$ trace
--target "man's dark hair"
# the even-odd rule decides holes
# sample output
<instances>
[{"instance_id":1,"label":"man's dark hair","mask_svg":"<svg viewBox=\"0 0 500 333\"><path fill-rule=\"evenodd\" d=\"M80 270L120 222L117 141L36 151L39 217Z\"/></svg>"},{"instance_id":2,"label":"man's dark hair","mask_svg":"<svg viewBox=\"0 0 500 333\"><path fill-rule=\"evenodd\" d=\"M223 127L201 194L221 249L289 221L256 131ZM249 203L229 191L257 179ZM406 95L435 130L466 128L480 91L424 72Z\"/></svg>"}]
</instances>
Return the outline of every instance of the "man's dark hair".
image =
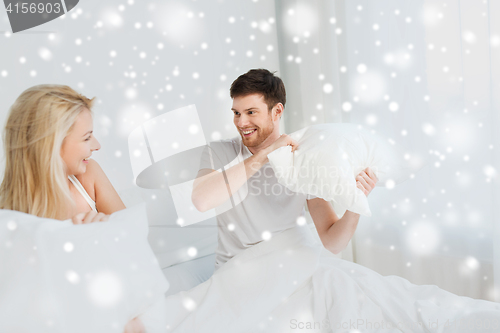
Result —
<instances>
[{"instance_id":1,"label":"man's dark hair","mask_svg":"<svg viewBox=\"0 0 500 333\"><path fill-rule=\"evenodd\" d=\"M263 94L265 103L268 105L269 112L277 103L282 103L285 107L286 99L286 93L284 84L280 78L266 69L253 69L238 77L232 84L230 90L230 95L233 100L236 97L241 97L256 93Z\"/></svg>"}]
</instances>

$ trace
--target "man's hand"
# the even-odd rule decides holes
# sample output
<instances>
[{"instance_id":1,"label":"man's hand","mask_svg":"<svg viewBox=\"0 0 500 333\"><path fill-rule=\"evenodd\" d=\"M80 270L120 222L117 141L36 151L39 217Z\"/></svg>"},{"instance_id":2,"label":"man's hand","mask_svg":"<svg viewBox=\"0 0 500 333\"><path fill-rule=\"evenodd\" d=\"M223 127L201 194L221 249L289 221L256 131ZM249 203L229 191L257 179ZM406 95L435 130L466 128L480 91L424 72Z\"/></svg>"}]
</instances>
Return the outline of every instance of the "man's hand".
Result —
<instances>
[{"instance_id":1,"label":"man's hand","mask_svg":"<svg viewBox=\"0 0 500 333\"><path fill-rule=\"evenodd\" d=\"M288 135L286 134L282 134L274 143L270 145L269 149L271 149L269 153L281 147L290 145L292 148L292 152L294 152L298 147L298 142Z\"/></svg>"},{"instance_id":2,"label":"man's hand","mask_svg":"<svg viewBox=\"0 0 500 333\"><path fill-rule=\"evenodd\" d=\"M97 213L93 211L90 211L86 213L81 213L76 215L72 217L72 220L73 224L86 224L94 222L108 221L110 216L103 213Z\"/></svg>"},{"instance_id":3,"label":"man's hand","mask_svg":"<svg viewBox=\"0 0 500 333\"><path fill-rule=\"evenodd\" d=\"M269 146L263 150L263 152L266 157L265 163L267 163L268 162L267 155L279 148L290 145L292 148L291 152L294 152L298 147L298 142L288 135L286 134L282 134L276 141Z\"/></svg>"},{"instance_id":4,"label":"man's hand","mask_svg":"<svg viewBox=\"0 0 500 333\"><path fill-rule=\"evenodd\" d=\"M366 169L360 172L356 178L356 184L358 188L362 190L365 195L368 196L369 194L375 186L378 181L378 179L371 169L368 166Z\"/></svg>"}]
</instances>

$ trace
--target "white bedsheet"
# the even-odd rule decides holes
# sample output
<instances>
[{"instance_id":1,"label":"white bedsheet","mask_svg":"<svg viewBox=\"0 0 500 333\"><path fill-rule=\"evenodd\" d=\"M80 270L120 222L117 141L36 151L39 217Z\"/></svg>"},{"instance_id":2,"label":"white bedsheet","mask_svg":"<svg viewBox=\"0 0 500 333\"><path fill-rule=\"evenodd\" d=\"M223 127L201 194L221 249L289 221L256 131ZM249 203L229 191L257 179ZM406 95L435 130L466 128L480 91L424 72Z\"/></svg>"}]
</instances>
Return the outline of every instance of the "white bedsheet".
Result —
<instances>
[{"instance_id":1,"label":"white bedsheet","mask_svg":"<svg viewBox=\"0 0 500 333\"><path fill-rule=\"evenodd\" d=\"M404 279L396 276L383 276L367 268L345 260L329 257L320 257L321 247L313 238L308 227L297 227L288 230L268 241L262 242L233 257L207 281L190 290L167 297L167 332L241 332L245 333L256 332L433 332L498 332L500 328L500 304L458 296L431 285L415 285Z\"/></svg>"}]
</instances>

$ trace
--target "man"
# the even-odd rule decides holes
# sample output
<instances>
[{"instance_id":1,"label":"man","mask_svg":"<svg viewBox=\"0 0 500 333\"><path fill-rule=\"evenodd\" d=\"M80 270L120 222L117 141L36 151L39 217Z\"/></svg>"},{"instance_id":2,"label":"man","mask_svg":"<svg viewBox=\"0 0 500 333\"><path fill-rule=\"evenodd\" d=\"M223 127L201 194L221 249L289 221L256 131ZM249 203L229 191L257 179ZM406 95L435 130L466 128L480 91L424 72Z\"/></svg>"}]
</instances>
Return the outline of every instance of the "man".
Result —
<instances>
[{"instance_id":1,"label":"man","mask_svg":"<svg viewBox=\"0 0 500 333\"><path fill-rule=\"evenodd\" d=\"M286 134L280 134L279 122L283 114L286 101L286 91L281 79L265 69L253 69L239 77L231 84L230 95L233 101L234 124L240 136L229 140L223 140L228 148L239 154L241 161L222 172L214 170L213 157L208 149L204 152L199 172L193 186L192 201L196 208L202 212L218 207L242 191L244 199L232 208L218 215L219 238L215 265L217 269L236 254L260 242L297 225L297 218L304 214L304 206L306 202L320 238L325 248L336 254L344 249L355 232L359 218L359 214L348 211L339 219L330 203L317 197L288 191L278 182L268 161L267 155L278 148L290 145L293 151L298 148L298 143ZM378 180L373 172L367 168L356 177L358 187L368 196Z\"/></svg>"}]
</instances>

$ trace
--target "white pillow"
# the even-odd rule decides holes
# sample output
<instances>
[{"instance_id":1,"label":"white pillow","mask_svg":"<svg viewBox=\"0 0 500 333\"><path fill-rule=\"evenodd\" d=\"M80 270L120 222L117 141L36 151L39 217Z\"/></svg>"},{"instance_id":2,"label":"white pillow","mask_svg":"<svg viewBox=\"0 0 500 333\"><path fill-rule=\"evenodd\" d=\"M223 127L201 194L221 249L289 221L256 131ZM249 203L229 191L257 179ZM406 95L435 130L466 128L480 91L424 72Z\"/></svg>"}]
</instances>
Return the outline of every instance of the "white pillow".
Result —
<instances>
[{"instance_id":1,"label":"white pillow","mask_svg":"<svg viewBox=\"0 0 500 333\"><path fill-rule=\"evenodd\" d=\"M215 217L199 223L183 227L177 224L178 215L176 211L170 191L163 189L144 189L137 187L119 191L120 197L127 207L143 202L146 203L148 218L150 229L148 237L150 245L157 258L162 269L198 258L206 256L214 253L217 246L217 222ZM193 252L193 247L197 250Z\"/></svg>"},{"instance_id":2,"label":"white pillow","mask_svg":"<svg viewBox=\"0 0 500 333\"><path fill-rule=\"evenodd\" d=\"M333 201L335 206L366 216L372 216L365 194L356 185L355 177L367 167L371 168L379 179L377 186L392 186L404 180L409 176L410 170L408 166L386 140L363 129L358 125L342 123L338 124L322 124L309 126L289 135L298 142L299 146L292 154L290 146L281 147L268 155L269 161L279 182L294 192L310 194L328 201Z\"/></svg>"},{"instance_id":3,"label":"white pillow","mask_svg":"<svg viewBox=\"0 0 500 333\"><path fill-rule=\"evenodd\" d=\"M124 325L132 318L140 316L150 333L165 329L164 316L158 316L165 311L164 294L169 286L147 241L148 226L145 205L141 204L112 214L109 221L74 226L70 220L63 221L41 218L15 211L0 210L0 332L123 332Z\"/></svg>"}]
</instances>

